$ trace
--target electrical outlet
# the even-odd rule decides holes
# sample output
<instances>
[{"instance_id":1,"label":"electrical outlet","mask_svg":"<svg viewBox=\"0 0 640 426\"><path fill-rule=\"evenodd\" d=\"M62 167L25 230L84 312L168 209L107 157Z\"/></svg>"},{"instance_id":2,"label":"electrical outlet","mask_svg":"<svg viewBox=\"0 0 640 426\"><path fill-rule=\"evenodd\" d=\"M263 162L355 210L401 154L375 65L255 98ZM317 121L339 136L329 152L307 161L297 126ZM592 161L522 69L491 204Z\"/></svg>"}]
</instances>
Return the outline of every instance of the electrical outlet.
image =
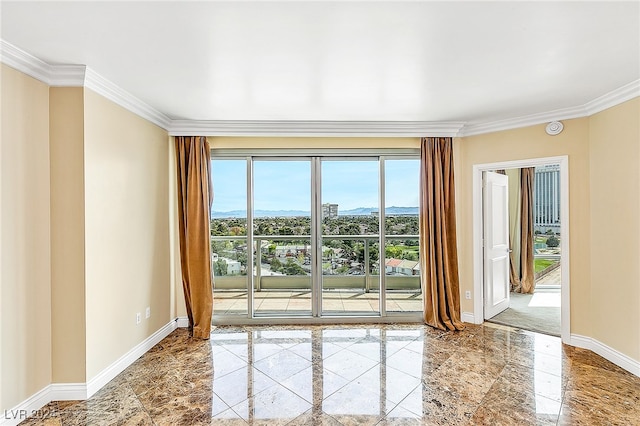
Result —
<instances>
[{"instance_id":1,"label":"electrical outlet","mask_svg":"<svg viewBox=\"0 0 640 426\"><path fill-rule=\"evenodd\" d=\"M145 315L147 319L149 318L151 314L150 307L147 307L145 313Z\"/></svg>"},{"instance_id":2,"label":"electrical outlet","mask_svg":"<svg viewBox=\"0 0 640 426\"><path fill-rule=\"evenodd\" d=\"M136 324L140 324L141 322L141 313L136 313Z\"/></svg>"},{"instance_id":3,"label":"electrical outlet","mask_svg":"<svg viewBox=\"0 0 640 426\"><path fill-rule=\"evenodd\" d=\"M465 294L465 298L467 299L471 299L471 291L466 291Z\"/></svg>"}]
</instances>

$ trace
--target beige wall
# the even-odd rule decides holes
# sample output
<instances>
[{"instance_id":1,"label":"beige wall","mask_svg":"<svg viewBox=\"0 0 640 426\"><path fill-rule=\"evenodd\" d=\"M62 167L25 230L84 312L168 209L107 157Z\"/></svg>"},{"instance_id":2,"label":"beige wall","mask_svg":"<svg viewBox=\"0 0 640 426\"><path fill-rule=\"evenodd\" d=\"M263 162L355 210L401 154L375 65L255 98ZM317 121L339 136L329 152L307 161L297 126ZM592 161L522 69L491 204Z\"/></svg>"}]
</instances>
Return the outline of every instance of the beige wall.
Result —
<instances>
[{"instance_id":1,"label":"beige wall","mask_svg":"<svg viewBox=\"0 0 640 426\"><path fill-rule=\"evenodd\" d=\"M86 379L86 346L84 244L85 239L84 190L84 89L79 87L67 88L51 87L49 108L50 120L51 213L51 260L52 274L51 278L52 306L52 382L57 383L84 383Z\"/></svg>"},{"instance_id":2,"label":"beige wall","mask_svg":"<svg viewBox=\"0 0 640 426\"><path fill-rule=\"evenodd\" d=\"M555 137L545 134L545 124L535 126L463 138L456 141L456 192L457 204L460 276L462 295L467 289L473 293L473 243L472 166L478 164L567 155L569 163L570 244L571 308L571 332L587 336L591 334L590 303L590 288L591 278L588 266L590 262L590 209L589 174L589 117L564 121L564 131ZM473 312L473 300L467 300L463 298L461 302L463 312Z\"/></svg>"},{"instance_id":3,"label":"beige wall","mask_svg":"<svg viewBox=\"0 0 640 426\"><path fill-rule=\"evenodd\" d=\"M92 378L171 320L171 293L169 219L169 139L166 131L137 116L86 88L84 94L85 211L86 230L85 242L87 350L87 381ZM142 314L142 324L136 325L135 316L138 311ZM145 319L145 307L151 307L151 318Z\"/></svg>"},{"instance_id":4,"label":"beige wall","mask_svg":"<svg viewBox=\"0 0 640 426\"><path fill-rule=\"evenodd\" d=\"M1 216L0 350L0 409L11 409L51 383L80 383L89 381L131 349L164 326L174 317L175 299L172 293L170 219L175 203L170 196L169 136L166 131L129 112L91 91L80 88L53 88L3 65L2 75ZM136 326L135 315L139 311L143 322ZM145 307L151 307L151 318L145 319Z\"/></svg>"},{"instance_id":5,"label":"beige wall","mask_svg":"<svg viewBox=\"0 0 640 426\"><path fill-rule=\"evenodd\" d=\"M636 360L640 360L640 97L591 116L589 120L590 175L591 247L591 263L583 265L591 270L591 301L590 305L592 337Z\"/></svg>"},{"instance_id":6,"label":"beige wall","mask_svg":"<svg viewBox=\"0 0 640 426\"><path fill-rule=\"evenodd\" d=\"M472 166L477 164L565 155L569 157L570 226L571 333L591 337L636 360L640 360L640 224L640 99L637 98L586 118L563 121L565 128L561 135L547 136L542 125L463 138L455 141L458 229L461 291L473 290L472 201ZM473 312L473 301L462 299L462 311Z\"/></svg>"},{"instance_id":7,"label":"beige wall","mask_svg":"<svg viewBox=\"0 0 640 426\"><path fill-rule=\"evenodd\" d=\"M0 364L0 413L10 409L46 386L51 382L51 297L50 230L49 207L50 194L49 163L49 86L2 64L1 75L2 84L0 96L2 105L0 159L0 230L1 240L0 289L1 293L0 322L1 359Z\"/></svg>"},{"instance_id":8,"label":"beige wall","mask_svg":"<svg viewBox=\"0 0 640 426\"><path fill-rule=\"evenodd\" d=\"M169 137L168 149L169 167L169 173L168 180L169 184L170 240L170 256L172 260L171 265L171 286L172 290L171 297L171 308L172 318L183 317L187 316L182 282L180 252L177 196L177 170L174 137Z\"/></svg>"}]
</instances>

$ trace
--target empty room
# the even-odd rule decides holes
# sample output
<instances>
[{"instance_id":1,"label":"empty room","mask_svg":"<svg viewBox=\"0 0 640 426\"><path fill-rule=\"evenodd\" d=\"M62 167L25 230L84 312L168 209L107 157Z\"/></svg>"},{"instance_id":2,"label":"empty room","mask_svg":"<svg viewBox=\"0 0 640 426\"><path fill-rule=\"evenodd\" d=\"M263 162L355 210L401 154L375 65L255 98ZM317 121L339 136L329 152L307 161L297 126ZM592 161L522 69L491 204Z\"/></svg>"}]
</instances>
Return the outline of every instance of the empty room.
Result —
<instances>
[{"instance_id":1,"label":"empty room","mask_svg":"<svg viewBox=\"0 0 640 426\"><path fill-rule=\"evenodd\" d=\"M565 2L363 1L111 1L0 1L0 39L0 425L633 425L640 420L640 1Z\"/></svg>"}]
</instances>

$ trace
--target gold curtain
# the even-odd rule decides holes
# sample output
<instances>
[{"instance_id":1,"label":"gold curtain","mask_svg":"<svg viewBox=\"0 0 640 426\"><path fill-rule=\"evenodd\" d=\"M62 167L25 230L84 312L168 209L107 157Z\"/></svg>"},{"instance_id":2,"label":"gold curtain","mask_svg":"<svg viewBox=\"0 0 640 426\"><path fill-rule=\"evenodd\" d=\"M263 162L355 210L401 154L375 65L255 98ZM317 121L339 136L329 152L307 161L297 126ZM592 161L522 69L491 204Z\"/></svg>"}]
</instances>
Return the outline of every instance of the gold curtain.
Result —
<instances>
[{"instance_id":1,"label":"gold curtain","mask_svg":"<svg viewBox=\"0 0 640 426\"><path fill-rule=\"evenodd\" d=\"M509 227L510 253L510 275L511 291L519 289L521 285L520 281L521 247L520 249L521 239L521 197L521 179L520 168L516 169L510 169L506 171L509 181Z\"/></svg>"},{"instance_id":2,"label":"gold curtain","mask_svg":"<svg viewBox=\"0 0 640 426\"><path fill-rule=\"evenodd\" d=\"M460 319L460 303L456 232L455 198L453 160L453 145L452 138L421 138L420 191L420 218L419 216L421 282L424 300L424 319L426 324L444 330L461 330L465 327Z\"/></svg>"},{"instance_id":3,"label":"gold curtain","mask_svg":"<svg viewBox=\"0 0 640 426\"><path fill-rule=\"evenodd\" d=\"M211 181L209 144L206 137L180 137L175 137L179 222L180 247L183 289L190 330L193 337L206 339L210 337L213 300L211 269L210 225L210 212L213 195Z\"/></svg>"},{"instance_id":4,"label":"gold curtain","mask_svg":"<svg viewBox=\"0 0 640 426\"><path fill-rule=\"evenodd\" d=\"M520 237L521 247L520 260L521 258L520 271L520 287L518 292L523 293L533 293L535 288L534 264L533 227L533 203L534 187L535 167L521 168L521 232Z\"/></svg>"}]
</instances>

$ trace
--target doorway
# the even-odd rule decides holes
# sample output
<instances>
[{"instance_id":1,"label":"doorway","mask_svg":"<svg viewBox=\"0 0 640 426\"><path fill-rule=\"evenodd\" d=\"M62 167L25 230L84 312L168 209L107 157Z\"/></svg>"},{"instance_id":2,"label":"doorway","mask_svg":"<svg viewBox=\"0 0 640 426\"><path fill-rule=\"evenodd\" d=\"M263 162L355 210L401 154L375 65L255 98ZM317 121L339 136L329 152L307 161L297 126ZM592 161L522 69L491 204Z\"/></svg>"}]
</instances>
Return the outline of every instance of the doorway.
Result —
<instances>
[{"instance_id":1,"label":"doorway","mask_svg":"<svg viewBox=\"0 0 640 426\"><path fill-rule=\"evenodd\" d=\"M478 165L474 165L474 291L477 296L474 303L474 322L481 323L485 320L516 327L561 336L563 341L568 341L570 334L569 266L568 157L547 158L522 160ZM512 278L506 280L506 287L500 287L497 282L504 283L504 278L514 271L504 270L505 264L502 260L514 255L508 252L514 248L511 240L506 247L500 245L499 238L493 243L490 236L485 236L487 210L487 202L509 203L500 199L501 190L492 190L495 200L483 190L483 181L488 173L499 171L514 179L515 171L524 168L537 168L538 190L533 194L533 221L529 237L535 271L533 292L513 292ZM489 226L497 226L509 216L509 209L506 205ZM486 289L485 282L493 284L494 289ZM499 230L492 232L499 237L503 231ZM491 273L495 275L497 281L492 281ZM488 261L486 254L495 258ZM497 272L493 271L494 266L501 270ZM508 226L513 229L513 220ZM501 170L511 170L510 174Z\"/></svg>"}]
</instances>

